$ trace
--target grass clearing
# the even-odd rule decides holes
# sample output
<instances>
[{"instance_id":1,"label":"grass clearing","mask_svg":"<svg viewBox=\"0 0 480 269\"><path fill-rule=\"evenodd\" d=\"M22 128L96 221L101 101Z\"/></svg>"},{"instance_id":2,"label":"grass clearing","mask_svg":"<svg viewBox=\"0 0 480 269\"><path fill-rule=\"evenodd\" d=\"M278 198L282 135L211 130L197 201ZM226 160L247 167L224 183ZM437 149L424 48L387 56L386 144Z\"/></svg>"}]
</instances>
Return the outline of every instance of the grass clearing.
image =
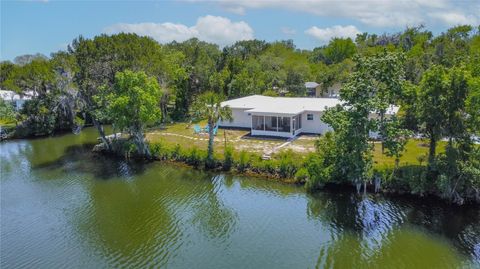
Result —
<instances>
[{"instance_id":1,"label":"grass clearing","mask_svg":"<svg viewBox=\"0 0 480 269\"><path fill-rule=\"evenodd\" d=\"M286 139L281 139L257 137L253 137L249 136L249 130L229 129L219 129L217 135L214 139L215 147L215 156L222 160L225 146L225 138L228 144L234 147L234 155L237 156L242 150L251 153L261 154L271 151L286 142ZM195 147L201 150L207 150L208 144L208 134L195 134L193 130L194 124L190 123L181 122L177 123L168 124L162 127L151 128L147 133L147 140L152 143L157 143L161 142L168 145L174 146L178 144L185 149L190 149ZM428 152L428 141L424 139L410 139L405 146L405 150L400 160L400 165L425 165ZM315 151L315 142L319 135L302 135L283 148L277 151L277 153L285 150L291 149L299 158L304 159L308 153ZM384 168L393 167L395 162L395 157L389 157L381 152L381 144L377 142L374 146L373 156L374 166L378 168ZM440 141L437 147L437 153L443 152L445 148L446 142ZM418 157L423 155L425 160L421 164ZM206 126L206 122L197 123L202 127Z\"/></svg>"}]
</instances>

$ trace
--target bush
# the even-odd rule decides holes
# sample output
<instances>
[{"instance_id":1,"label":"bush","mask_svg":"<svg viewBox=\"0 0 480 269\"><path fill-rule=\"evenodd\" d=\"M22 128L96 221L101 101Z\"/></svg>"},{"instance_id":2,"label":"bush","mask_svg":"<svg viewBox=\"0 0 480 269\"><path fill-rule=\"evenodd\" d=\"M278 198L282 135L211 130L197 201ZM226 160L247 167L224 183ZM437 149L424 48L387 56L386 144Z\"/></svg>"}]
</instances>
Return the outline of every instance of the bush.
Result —
<instances>
[{"instance_id":1,"label":"bush","mask_svg":"<svg viewBox=\"0 0 480 269\"><path fill-rule=\"evenodd\" d=\"M157 143L155 143L150 145L150 151L153 157L157 158L161 160L167 160L171 158L171 150L169 150L165 144L161 142Z\"/></svg>"},{"instance_id":2,"label":"bush","mask_svg":"<svg viewBox=\"0 0 480 269\"><path fill-rule=\"evenodd\" d=\"M298 168L296 164L295 163L293 156L293 151L289 149L290 150L280 152L278 155L279 161L279 173L281 177L286 178L293 178Z\"/></svg>"},{"instance_id":3,"label":"bush","mask_svg":"<svg viewBox=\"0 0 480 269\"><path fill-rule=\"evenodd\" d=\"M305 183L307 180L309 175L308 171L305 167L301 167L303 168L298 169L296 173L295 174L295 182L298 183Z\"/></svg>"},{"instance_id":4,"label":"bush","mask_svg":"<svg viewBox=\"0 0 480 269\"><path fill-rule=\"evenodd\" d=\"M225 148L224 153L223 170L225 171L229 171L231 168L233 164L233 147L229 145Z\"/></svg>"},{"instance_id":5,"label":"bush","mask_svg":"<svg viewBox=\"0 0 480 269\"><path fill-rule=\"evenodd\" d=\"M202 156L200 152L197 148L198 147L194 147L187 151L186 158L186 163L198 168L202 162L204 158Z\"/></svg>"},{"instance_id":6,"label":"bush","mask_svg":"<svg viewBox=\"0 0 480 269\"><path fill-rule=\"evenodd\" d=\"M180 160L181 158L181 146L178 144L176 144L171 153L171 156L173 160Z\"/></svg>"},{"instance_id":7,"label":"bush","mask_svg":"<svg viewBox=\"0 0 480 269\"><path fill-rule=\"evenodd\" d=\"M249 164L249 157L246 151L242 150L239 155L239 159L237 167L237 169L239 172L243 172L248 168Z\"/></svg>"}]
</instances>

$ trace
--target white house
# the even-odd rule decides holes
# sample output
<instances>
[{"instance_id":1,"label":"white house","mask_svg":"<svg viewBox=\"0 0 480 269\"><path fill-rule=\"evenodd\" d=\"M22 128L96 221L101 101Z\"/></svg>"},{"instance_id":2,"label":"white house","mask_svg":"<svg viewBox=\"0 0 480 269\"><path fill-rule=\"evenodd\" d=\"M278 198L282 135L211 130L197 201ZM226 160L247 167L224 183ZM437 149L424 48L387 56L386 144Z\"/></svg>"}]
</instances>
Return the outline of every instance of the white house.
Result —
<instances>
[{"instance_id":1,"label":"white house","mask_svg":"<svg viewBox=\"0 0 480 269\"><path fill-rule=\"evenodd\" d=\"M273 97L258 95L249 96L222 102L222 106L229 106L232 111L232 121L220 121L218 126L225 127L247 128L251 130L251 135L275 136L288 138L293 137L301 133L323 134L332 129L330 126L322 121L321 117L326 109L342 103L338 98L315 98L293 97ZM394 114L398 111L398 107L392 106L386 113L390 115Z\"/></svg>"},{"instance_id":2,"label":"white house","mask_svg":"<svg viewBox=\"0 0 480 269\"><path fill-rule=\"evenodd\" d=\"M2 98L5 102L10 103L11 103L15 110L19 110L22 108L24 104L27 100L31 100L32 96L34 95L33 92L27 92L23 95L20 95L12 91L2 90L0 90L0 98Z\"/></svg>"}]
</instances>

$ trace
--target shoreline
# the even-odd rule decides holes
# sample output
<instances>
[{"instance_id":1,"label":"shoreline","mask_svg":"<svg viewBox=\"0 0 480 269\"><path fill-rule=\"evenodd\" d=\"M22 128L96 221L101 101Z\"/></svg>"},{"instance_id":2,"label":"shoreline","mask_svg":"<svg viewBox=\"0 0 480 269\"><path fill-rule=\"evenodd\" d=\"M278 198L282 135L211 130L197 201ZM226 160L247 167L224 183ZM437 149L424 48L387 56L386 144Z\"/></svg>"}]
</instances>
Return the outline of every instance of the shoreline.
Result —
<instances>
[{"instance_id":1,"label":"shoreline","mask_svg":"<svg viewBox=\"0 0 480 269\"><path fill-rule=\"evenodd\" d=\"M271 181L283 184L295 185L303 188L306 193L313 195L318 192L325 191L339 190L354 193L356 192L355 186L348 182L341 183L335 182L328 182L323 187L308 191L305 187L306 181L297 179L291 177L287 178L281 177L277 174L263 172L256 168L246 168L242 171L237 169L238 164L233 165L229 170L222 169L222 160L216 159L216 168L206 169L203 162L193 164L184 156L178 156L175 158L166 158L164 155L158 156L153 155L152 159L147 159L137 156L132 156L126 159L125 155L117 152L111 152L97 148L102 144L97 144L92 151L97 154L102 154L107 156L135 161L152 162L164 162L170 164L206 172L223 173L228 175L246 177L252 177L261 180ZM461 207L480 206L480 200L470 199L464 201L464 203L460 204L448 199L444 198L440 194L432 192L416 193L410 191L406 189L396 189L383 183L378 192L374 192L375 187L370 180L366 183L367 189L366 194L375 195L379 195L387 197L408 197L439 201L447 205ZM363 186L362 189L357 195L364 195Z\"/></svg>"}]
</instances>

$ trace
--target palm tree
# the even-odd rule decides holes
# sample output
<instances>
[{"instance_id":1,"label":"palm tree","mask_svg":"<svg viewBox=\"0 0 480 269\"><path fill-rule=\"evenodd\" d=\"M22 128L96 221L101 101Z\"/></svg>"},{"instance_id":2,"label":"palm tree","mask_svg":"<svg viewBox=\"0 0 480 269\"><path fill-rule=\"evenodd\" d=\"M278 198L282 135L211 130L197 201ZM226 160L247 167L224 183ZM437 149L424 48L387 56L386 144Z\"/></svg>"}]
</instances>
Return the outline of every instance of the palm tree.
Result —
<instances>
[{"instance_id":1,"label":"palm tree","mask_svg":"<svg viewBox=\"0 0 480 269\"><path fill-rule=\"evenodd\" d=\"M193 117L197 119L207 119L208 123L208 133L209 137L207 158L205 164L207 168L212 168L214 165L213 153L214 151L213 147L214 145L214 130L215 126L219 120L232 120L232 113L231 109L227 106L222 107L221 103L224 99L223 96L211 91L207 91L197 97L191 109Z\"/></svg>"}]
</instances>

